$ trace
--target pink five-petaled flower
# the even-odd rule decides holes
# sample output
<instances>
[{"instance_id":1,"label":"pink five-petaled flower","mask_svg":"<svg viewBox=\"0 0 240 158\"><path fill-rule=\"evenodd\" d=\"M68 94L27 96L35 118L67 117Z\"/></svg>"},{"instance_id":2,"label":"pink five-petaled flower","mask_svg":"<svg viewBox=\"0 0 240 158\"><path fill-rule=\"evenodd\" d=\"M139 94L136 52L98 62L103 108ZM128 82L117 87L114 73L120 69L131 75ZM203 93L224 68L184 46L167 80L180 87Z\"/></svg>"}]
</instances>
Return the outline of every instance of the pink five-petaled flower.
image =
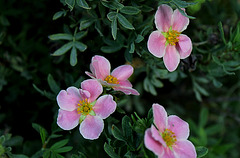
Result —
<instances>
[{"instance_id":1,"label":"pink five-petaled flower","mask_svg":"<svg viewBox=\"0 0 240 158\"><path fill-rule=\"evenodd\" d=\"M116 103L111 95L104 95L99 97L103 90L101 84L97 81L92 79L88 79L81 83L81 89L74 87L70 87L65 90L60 91L57 97L57 102L60 108L59 111L57 121L58 126L65 130L70 130L74 128L80 123L80 129L79 127L80 132L85 139L89 139L93 140L98 138L103 130L104 126L103 118L104 119L106 118L115 111L116 107Z\"/></svg>"},{"instance_id":2,"label":"pink five-petaled flower","mask_svg":"<svg viewBox=\"0 0 240 158\"><path fill-rule=\"evenodd\" d=\"M159 157L157 158L196 158L196 153L194 145L189 141L187 139L189 135L189 127L188 123L184 121L177 116L173 115L167 116L167 114L163 106L162 106L158 104L153 104L153 112L154 124L150 128L145 131L144 142L146 147L153 152Z\"/></svg>"},{"instance_id":3,"label":"pink five-petaled flower","mask_svg":"<svg viewBox=\"0 0 240 158\"><path fill-rule=\"evenodd\" d=\"M85 72L88 76L94 79L96 79L104 86L110 87L114 89L116 91L120 91L128 95L132 94L135 95L139 95L138 91L132 88L132 85L128 79L132 74L133 72L133 67L130 65L123 65L116 68L110 73L111 66L109 61L104 57L103 56L95 55L92 59L90 66L90 69L92 73L88 72Z\"/></svg>"},{"instance_id":4,"label":"pink five-petaled flower","mask_svg":"<svg viewBox=\"0 0 240 158\"><path fill-rule=\"evenodd\" d=\"M177 67L180 61L180 59L184 59L188 57L190 54L192 50L192 44L191 39L187 36L180 33L185 30L187 27L189 23L189 18L186 17L181 14L178 9L177 9L173 11L172 8L167 5L160 5L155 15L155 24L157 28L157 30L151 33L149 37L147 45L150 52L151 53L155 56L159 58L163 57L163 60L166 67L170 72L174 71Z\"/></svg>"}]
</instances>

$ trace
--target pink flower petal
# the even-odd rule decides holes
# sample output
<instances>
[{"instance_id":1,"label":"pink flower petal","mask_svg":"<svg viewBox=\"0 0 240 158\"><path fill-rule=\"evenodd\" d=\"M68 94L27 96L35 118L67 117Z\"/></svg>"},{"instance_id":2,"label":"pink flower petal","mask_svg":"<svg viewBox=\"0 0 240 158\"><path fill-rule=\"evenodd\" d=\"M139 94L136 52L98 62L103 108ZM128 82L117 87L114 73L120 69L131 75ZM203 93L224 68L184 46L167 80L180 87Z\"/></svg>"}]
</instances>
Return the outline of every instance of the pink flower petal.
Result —
<instances>
[{"instance_id":1,"label":"pink flower petal","mask_svg":"<svg viewBox=\"0 0 240 158\"><path fill-rule=\"evenodd\" d=\"M103 95L105 96L101 96L97 101L93 107L93 110L97 116L101 117L103 119L107 118L111 114L115 111L116 107L116 103L113 99L112 95Z\"/></svg>"},{"instance_id":2,"label":"pink flower petal","mask_svg":"<svg viewBox=\"0 0 240 158\"><path fill-rule=\"evenodd\" d=\"M153 111L154 123L157 127L159 132L162 132L160 133L164 132L164 131L167 126L167 113L164 108L164 107L158 104L153 104L152 109L153 107Z\"/></svg>"},{"instance_id":3,"label":"pink flower petal","mask_svg":"<svg viewBox=\"0 0 240 158\"><path fill-rule=\"evenodd\" d=\"M96 77L95 75L87 71L85 71L85 74L92 78L93 79L97 78Z\"/></svg>"},{"instance_id":4,"label":"pink flower petal","mask_svg":"<svg viewBox=\"0 0 240 158\"><path fill-rule=\"evenodd\" d=\"M81 89L79 90L80 96L80 100L78 101L83 100L90 98L90 93L86 90Z\"/></svg>"},{"instance_id":5,"label":"pink flower petal","mask_svg":"<svg viewBox=\"0 0 240 158\"><path fill-rule=\"evenodd\" d=\"M191 40L188 36L181 34L179 37L179 41L176 45L176 48L180 55L180 58L183 59L187 58L191 53L192 49L192 44Z\"/></svg>"},{"instance_id":6,"label":"pink flower petal","mask_svg":"<svg viewBox=\"0 0 240 158\"><path fill-rule=\"evenodd\" d=\"M97 79L101 79L104 80L109 74L110 76L110 71L111 67L109 62L105 57L96 55L92 58L92 63L91 61L92 67L90 65L90 69L93 69L91 70L95 72L91 72L96 74L93 75L95 75Z\"/></svg>"},{"instance_id":7,"label":"pink flower petal","mask_svg":"<svg viewBox=\"0 0 240 158\"><path fill-rule=\"evenodd\" d=\"M57 123L59 127L65 130L70 130L76 127L79 123L80 114L77 113L77 110L71 111L67 111L60 109L59 110L59 111L57 119Z\"/></svg>"},{"instance_id":8,"label":"pink flower petal","mask_svg":"<svg viewBox=\"0 0 240 158\"><path fill-rule=\"evenodd\" d=\"M127 95L131 95L129 94L136 95L140 95L138 91L130 87L123 87L119 86L121 87L114 87L112 88L116 91L120 91L126 94Z\"/></svg>"},{"instance_id":9,"label":"pink flower petal","mask_svg":"<svg viewBox=\"0 0 240 158\"><path fill-rule=\"evenodd\" d=\"M164 63L167 69L171 72L175 70L176 70L177 67L180 61L180 56L175 47L175 46L168 45L166 48L166 52L163 58Z\"/></svg>"},{"instance_id":10,"label":"pink flower petal","mask_svg":"<svg viewBox=\"0 0 240 158\"><path fill-rule=\"evenodd\" d=\"M124 81L119 81L119 85L123 87L132 87L132 85L130 81L126 80Z\"/></svg>"},{"instance_id":11,"label":"pink flower petal","mask_svg":"<svg viewBox=\"0 0 240 158\"><path fill-rule=\"evenodd\" d=\"M177 141L175 146L173 146L173 149L177 156L177 157L182 158L196 158L197 156L196 151L194 146L190 141L186 140L182 141Z\"/></svg>"},{"instance_id":12,"label":"pink flower petal","mask_svg":"<svg viewBox=\"0 0 240 158\"><path fill-rule=\"evenodd\" d=\"M78 102L80 99L79 89L78 89L75 87L70 87L65 91L66 90L61 90L57 96L57 102L60 108L64 110L71 111L72 111L77 108L76 107L78 103Z\"/></svg>"},{"instance_id":13,"label":"pink flower petal","mask_svg":"<svg viewBox=\"0 0 240 158\"><path fill-rule=\"evenodd\" d=\"M161 32L167 32L169 29L171 25L173 11L171 7L167 5L163 4L164 5L159 6L157 11L155 15L155 22L157 29Z\"/></svg>"},{"instance_id":14,"label":"pink flower petal","mask_svg":"<svg viewBox=\"0 0 240 158\"><path fill-rule=\"evenodd\" d=\"M163 57L165 53L165 47L166 39L159 31L155 31L151 33L148 40L147 46L150 53L159 58Z\"/></svg>"},{"instance_id":15,"label":"pink flower petal","mask_svg":"<svg viewBox=\"0 0 240 158\"><path fill-rule=\"evenodd\" d=\"M115 77L119 80L126 80L132 75L133 71L133 67L130 65L124 65L120 66L116 68L112 71L111 75Z\"/></svg>"},{"instance_id":16,"label":"pink flower petal","mask_svg":"<svg viewBox=\"0 0 240 158\"><path fill-rule=\"evenodd\" d=\"M84 80L81 84L81 88L84 90L88 91L90 94L90 96L89 101L91 102L95 101L98 97L103 91L102 85L96 80L92 79L87 79L89 80Z\"/></svg>"},{"instance_id":17,"label":"pink flower petal","mask_svg":"<svg viewBox=\"0 0 240 158\"><path fill-rule=\"evenodd\" d=\"M172 21L173 19L172 24L173 22L172 27L172 29L177 31L180 32L184 31L187 27L189 24L189 18L186 18L188 17L182 15L177 8L176 10L174 10L173 16Z\"/></svg>"},{"instance_id":18,"label":"pink flower petal","mask_svg":"<svg viewBox=\"0 0 240 158\"><path fill-rule=\"evenodd\" d=\"M164 153L162 157L163 158L181 158L175 155L177 154L169 148L167 148L169 147L165 148ZM190 157L189 156L189 158L190 158Z\"/></svg>"},{"instance_id":19,"label":"pink flower petal","mask_svg":"<svg viewBox=\"0 0 240 158\"><path fill-rule=\"evenodd\" d=\"M102 118L98 117L100 116L95 116L87 115L87 116L80 125L80 129L79 127L80 132L85 139L91 139L89 140L98 139L100 135L103 130L104 126L104 122L103 122Z\"/></svg>"},{"instance_id":20,"label":"pink flower petal","mask_svg":"<svg viewBox=\"0 0 240 158\"><path fill-rule=\"evenodd\" d=\"M90 70L93 74L95 77L95 70L91 62L90 65Z\"/></svg>"},{"instance_id":21,"label":"pink flower petal","mask_svg":"<svg viewBox=\"0 0 240 158\"><path fill-rule=\"evenodd\" d=\"M144 143L147 149L151 150L153 152L157 155L158 155L159 158L162 157L163 153L164 153L163 146L157 141L152 137L151 129L150 128L145 131L144 139Z\"/></svg>"},{"instance_id":22,"label":"pink flower petal","mask_svg":"<svg viewBox=\"0 0 240 158\"><path fill-rule=\"evenodd\" d=\"M163 147L167 147L166 143L163 139L159 132L153 124L151 127L151 129L152 137L157 141L163 145Z\"/></svg>"},{"instance_id":23,"label":"pink flower petal","mask_svg":"<svg viewBox=\"0 0 240 158\"><path fill-rule=\"evenodd\" d=\"M180 118L179 117L174 115L170 115L168 118L168 129L170 129L175 135L177 140L186 140L188 138L189 134L189 127L188 123L184 121Z\"/></svg>"}]
</instances>

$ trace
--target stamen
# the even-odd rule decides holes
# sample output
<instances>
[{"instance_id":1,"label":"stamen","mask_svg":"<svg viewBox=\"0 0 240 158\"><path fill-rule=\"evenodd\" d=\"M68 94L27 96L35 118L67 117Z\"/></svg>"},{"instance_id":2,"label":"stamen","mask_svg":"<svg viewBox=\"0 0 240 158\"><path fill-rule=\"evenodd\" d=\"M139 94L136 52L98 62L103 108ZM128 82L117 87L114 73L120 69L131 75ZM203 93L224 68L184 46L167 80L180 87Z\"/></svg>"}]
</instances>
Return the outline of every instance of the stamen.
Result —
<instances>
[{"instance_id":1,"label":"stamen","mask_svg":"<svg viewBox=\"0 0 240 158\"><path fill-rule=\"evenodd\" d=\"M161 134L163 139L168 147L171 149L172 149L172 146L175 145L175 144L177 140L174 132L173 132L169 129L165 129L165 131Z\"/></svg>"},{"instance_id":2,"label":"stamen","mask_svg":"<svg viewBox=\"0 0 240 158\"><path fill-rule=\"evenodd\" d=\"M171 26L168 32L163 32L164 37L166 38L167 44L169 44L173 46L176 45L177 42L179 42L179 38L178 37L180 36L180 32L176 31L177 30L172 30Z\"/></svg>"},{"instance_id":3,"label":"stamen","mask_svg":"<svg viewBox=\"0 0 240 158\"><path fill-rule=\"evenodd\" d=\"M116 77L112 76L113 75L109 75L103 80L107 82L107 83L114 84L119 84L119 82Z\"/></svg>"},{"instance_id":4,"label":"stamen","mask_svg":"<svg viewBox=\"0 0 240 158\"><path fill-rule=\"evenodd\" d=\"M94 106L90 104L88 100L89 99L83 99L85 100L81 100L79 101L77 110L78 114L81 114L86 116L87 115L92 111L92 106Z\"/></svg>"}]
</instances>

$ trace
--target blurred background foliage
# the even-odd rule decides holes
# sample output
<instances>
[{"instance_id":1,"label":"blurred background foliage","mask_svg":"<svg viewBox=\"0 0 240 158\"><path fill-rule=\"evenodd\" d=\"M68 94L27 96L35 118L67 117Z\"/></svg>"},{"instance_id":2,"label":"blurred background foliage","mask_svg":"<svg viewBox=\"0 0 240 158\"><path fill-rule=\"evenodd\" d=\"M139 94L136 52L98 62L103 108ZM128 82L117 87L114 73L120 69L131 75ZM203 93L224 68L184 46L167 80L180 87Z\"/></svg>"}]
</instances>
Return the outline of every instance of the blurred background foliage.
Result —
<instances>
[{"instance_id":1,"label":"blurred background foliage","mask_svg":"<svg viewBox=\"0 0 240 158\"><path fill-rule=\"evenodd\" d=\"M152 1L136 0L110 0L56 0L52 1L42 0L35 1L27 0L0 0L0 93L1 97L0 106L0 156L5 157L82 157L155 157L152 153L145 148L142 140L145 129L150 127L152 120L151 107L154 102L165 106L169 114L175 114L188 122L191 130L190 139L195 146L204 146L208 148L208 154L204 157L218 158L239 157L240 111L240 25L239 21L240 11L240 2L236 0L194 0L190 1L172 0L156 0ZM140 92L141 96L125 96L120 93L113 94L117 99L118 109L112 116L105 120L105 129L98 140L93 141L85 140L79 133L78 127L71 131L62 131L56 124L57 111L56 96L60 90L72 86L80 87L81 81L88 78L84 72L88 71L92 56L97 54L105 56L111 63L113 68L123 64L130 64L135 68L135 72L130 79L136 89ZM161 59L156 58L149 53L146 46L149 34L155 30L154 17L157 7L163 3L169 4L174 8L186 8L187 14L191 19L187 30L183 32L191 38L193 43L193 50L191 56L186 59L182 60L177 70L171 73L166 70Z\"/></svg>"}]
</instances>

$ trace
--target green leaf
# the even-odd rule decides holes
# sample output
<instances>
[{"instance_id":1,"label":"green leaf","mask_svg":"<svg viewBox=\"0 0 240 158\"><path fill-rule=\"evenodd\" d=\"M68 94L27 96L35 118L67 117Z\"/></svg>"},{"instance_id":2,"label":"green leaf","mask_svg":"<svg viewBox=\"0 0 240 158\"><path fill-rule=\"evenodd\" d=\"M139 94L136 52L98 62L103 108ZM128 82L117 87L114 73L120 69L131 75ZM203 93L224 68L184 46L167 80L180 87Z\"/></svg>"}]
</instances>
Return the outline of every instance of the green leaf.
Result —
<instances>
[{"instance_id":1,"label":"green leaf","mask_svg":"<svg viewBox=\"0 0 240 158\"><path fill-rule=\"evenodd\" d=\"M75 66L77 63L77 51L75 46L73 46L71 51L70 58L70 62L71 66Z\"/></svg>"},{"instance_id":2,"label":"green leaf","mask_svg":"<svg viewBox=\"0 0 240 158\"><path fill-rule=\"evenodd\" d=\"M32 123L32 127L38 132L39 132L42 142L42 144L44 144L47 136L48 134L45 128L44 128L38 124L34 123Z\"/></svg>"},{"instance_id":3,"label":"green leaf","mask_svg":"<svg viewBox=\"0 0 240 158\"><path fill-rule=\"evenodd\" d=\"M202 87L196 82L194 82L194 88L203 95L205 96L209 96L209 93Z\"/></svg>"},{"instance_id":4,"label":"green leaf","mask_svg":"<svg viewBox=\"0 0 240 158\"><path fill-rule=\"evenodd\" d=\"M230 149L236 146L237 145L232 143L228 143L226 144L222 144L214 147L214 150L220 155L227 155L225 153L228 151L232 151Z\"/></svg>"},{"instance_id":5,"label":"green leaf","mask_svg":"<svg viewBox=\"0 0 240 158\"><path fill-rule=\"evenodd\" d=\"M8 153L9 157L12 158L30 158L28 156L21 154L16 154Z\"/></svg>"},{"instance_id":6,"label":"green leaf","mask_svg":"<svg viewBox=\"0 0 240 158\"><path fill-rule=\"evenodd\" d=\"M65 0L65 2L68 6L70 10L71 11L72 11L75 5L75 0Z\"/></svg>"},{"instance_id":7,"label":"green leaf","mask_svg":"<svg viewBox=\"0 0 240 158\"><path fill-rule=\"evenodd\" d=\"M221 124L216 124L214 125L213 125L209 127L208 126L205 130L208 136L211 136L221 132L223 128L223 125Z\"/></svg>"},{"instance_id":8,"label":"green leaf","mask_svg":"<svg viewBox=\"0 0 240 158\"><path fill-rule=\"evenodd\" d=\"M134 29L133 25L125 18L122 14L118 13L117 16L119 23L124 27L128 29Z\"/></svg>"},{"instance_id":9,"label":"green leaf","mask_svg":"<svg viewBox=\"0 0 240 158\"><path fill-rule=\"evenodd\" d=\"M86 9L91 9L88 4L85 0L76 0L76 2L78 6L83 8Z\"/></svg>"},{"instance_id":10,"label":"green leaf","mask_svg":"<svg viewBox=\"0 0 240 158\"><path fill-rule=\"evenodd\" d=\"M124 6L121 10L120 8L120 12L126 14L131 15L135 15L139 13L140 13L141 10L135 7L131 6Z\"/></svg>"},{"instance_id":11,"label":"green leaf","mask_svg":"<svg viewBox=\"0 0 240 158\"><path fill-rule=\"evenodd\" d=\"M56 12L53 16L52 20L56 20L64 15L66 13L63 11L60 11Z\"/></svg>"},{"instance_id":12,"label":"green leaf","mask_svg":"<svg viewBox=\"0 0 240 158\"><path fill-rule=\"evenodd\" d=\"M45 96L50 99L52 100L55 100L55 96L54 94L47 92L44 90L44 91L40 89L34 84L33 85L34 89L40 93L41 95ZM53 98L54 98L54 99L53 99Z\"/></svg>"},{"instance_id":13,"label":"green leaf","mask_svg":"<svg viewBox=\"0 0 240 158\"><path fill-rule=\"evenodd\" d=\"M148 112L147 119L149 120L153 118L153 109L151 107L150 110Z\"/></svg>"},{"instance_id":14,"label":"green leaf","mask_svg":"<svg viewBox=\"0 0 240 158\"><path fill-rule=\"evenodd\" d=\"M102 5L104 5L106 7L114 10L119 9L119 10L124 7L124 5L120 3L116 0L107 1L103 0L101 0Z\"/></svg>"},{"instance_id":15,"label":"green leaf","mask_svg":"<svg viewBox=\"0 0 240 158\"><path fill-rule=\"evenodd\" d=\"M62 153L71 151L73 147L71 146L64 146L66 147L59 148L55 150L53 151L57 153Z\"/></svg>"},{"instance_id":16,"label":"green leaf","mask_svg":"<svg viewBox=\"0 0 240 158\"><path fill-rule=\"evenodd\" d=\"M33 156L32 154L31 158L42 158L43 156L44 151L42 150L37 151ZM44 156L44 158L45 158L45 157Z\"/></svg>"},{"instance_id":17,"label":"green leaf","mask_svg":"<svg viewBox=\"0 0 240 158\"><path fill-rule=\"evenodd\" d=\"M45 150L43 154L43 158L49 158L51 153L50 150Z\"/></svg>"},{"instance_id":18,"label":"green leaf","mask_svg":"<svg viewBox=\"0 0 240 158\"><path fill-rule=\"evenodd\" d=\"M51 90L56 94L60 91L60 88L50 73L48 76L48 80L47 78L48 82L49 85Z\"/></svg>"},{"instance_id":19,"label":"green leaf","mask_svg":"<svg viewBox=\"0 0 240 158\"><path fill-rule=\"evenodd\" d=\"M235 75L235 73L233 72L229 72L225 67L225 66L216 56L212 55L212 58L215 63L221 66L222 66L222 69L226 74L231 75Z\"/></svg>"},{"instance_id":20,"label":"green leaf","mask_svg":"<svg viewBox=\"0 0 240 158\"><path fill-rule=\"evenodd\" d=\"M13 147L14 146L18 146L22 145L23 141L23 137L19 136L13 136L15 137L11 137L8 141L7 139L4 143L4 146L9 146Z\"/></svg>"},{"instance_id":21,"label":"green leaf","mask_svg":"<svg viewBox=\"0 0 240 158\"><path fill-rule=\"evenodd\" d=\"M124 136L128 139L129 138L132 136L132 129L130 123L131 125L131 119L126 115L125 115L122 120L122 127Z\"/></svg>"},{"instance_id":22,"label":"green leaf","mask_svg":"<svg viewBox=\"0 0 240 158\"><path fill-rule=\"evenodd\" d=\"M62 136L63 135L53 134L48 137L50 138L57 138Z\"/></svg>"},{"instance_id":23,"label":"green leaf","mask_svg":"<svg viewBox=\"0 0 240 158\"><path fill-rule=\"evenodd\" d=\"M86 36L88 32L89 31L81 31L77 33L76 32L75 39L75 40L79 40Z\"/></svg>"},{"instance_id":24,"label":"green leaf","mask_svg":"<svg viewBox=\"0 0 240 158\"><path fill-rule=\"evenodd\" d=\"M6 16L2 15L0 17L0 23L4 26L9 26L10 24L10 23Z\"/></svg>"},{"instance_id":25,"label":"green leaf","mask_svg":"<svg viewBox=\"0 0 240 158\"><path fill-rule=\"evenodd\" d=\"M47 37L51 40L73 40L73 36L71 34L61 33L57 33L59 34L54 34Z\"/></svg>"},{"instance_id":26,"label":"green leaf","mask_svg":"<svg viewBox=\"0 0 240 158\"><path fill-rule=\"evenodd\" d=\"M205 147L201 146L197 147L196 146L197 158L200 158L206 155L207 155L208 151L209 150Z\"/></svg>"},{"instance_id":27,"label":"green leaf","mask_svg":"<svg viewBox=\"0 0 240 158\"><path fill-rule=\"evenodd\" d=\"M111 45L113 46L103 46L101 47L101 51L105 53L113 53L118 51L123 47L121 46Z\"/></svg>"},{"instance_id":28,"label":"green leaf","mask_svg":"<svg viewBox=\"0 0 240 158\"><path fill-rule=\"evenodd\" d=\"M73 44L73 42L68 42L70 43L65 44L60 48L53 53L52 56L60 56L64 54L72 48Z\"/></svg>"},{"instance_id":29,"label":"green leaf","mask_svg":"<svg viewBox=\"0 0 240 158\"><path fill-rule=\"evenodd\" d=\"M137 34L137 38L135 40L136 43L139 43L144 40L144 37L143 36L139 34L138 36Z\"/></svg>"},{"instance_id":30,"label":"green leaf","mask_svg":"<svg viewBox=\"0 0 240 158\"><path fill-rule=\"evenodd\" d=\"M202 100L201 94L195 89L197 88L192 89L194 90L195 96L197 100L201 102Z\"/></svg>"},{"instance_id":31,"label":"green leaf","mask_svg":"<svg viewBox=\"0 0 240 158\"><path fill-rule=\"evenodd\" d=\"M154 10L155 9L146 5L142 5L141 7L141 11L144 12L150 12Z\"/></svg>"},{"instance_id":32,"label":"green leaf","mask_svg":"<svg viewBox=\"0 0 240 158\"><path fill-rule=\"evenodd\" d=\"M203 128L207 123L208 119L208 113L209 113L207 108L202 108L200 113L199 122L199 126Z\"/></svg>"},{"instance_id":33,"label":"green leaf","mask_svg":"<svg viewBox=\"0 0 240 158\"><path fill-rule=\"evenodd\" d=\"M240 22L238 22L237 26L233 34L233 38L232 41L235 42L240 42Z\"/></svg>"},{"instance_id":34,"label":"green leaf","mask_svg":"<svg viewBox=\"0 0 240 158\"><path fill-rule=\"evenodd\" d=\"M102 32L103 32L103 31L100 21L96 21L95 24L95 28L98 32L101 37L103 37L104 36Z\"/></svg>"},{"instance_id":35,"label":"green leaf","mask_svg":"<svg viewBox=\"0 0 240 158\"><path fill-rule=\"evenodd\" d=\"M112 125L112 133L115 138L122 141L126 141L126 140L121 131L114 125Z\"/></svg>"},{"instance_id":36,"label":"green leaf","mask_svg":"<svg viewBox=\"0 0 240 158\"><path fill-rule=\"evenodd\" d=\"M82 152L78 152L79 155L73 154L72 153L71 158L87 158Z\"/></svg>"},{"instance_id":37,"label":"green leaf","mask_svg":"<svg viewBox=\"0 0 240 158\"><path fill-rule=\"evenodd\" d=\"M114 40L116 40L117 34L117 18L115 17L111 24L111 29L112 35Z\"/></svg>"},{"instance_id":38,"label":"green leaf","mask_svg":"<svg viewBox=\"0 0 240 158\"><path fill-rule=\"evenodd\" d=\"M111 21L115 20L117 15L117 12L110 12L107 14L107 18Z\"/></svg>"},{"instance_id":39,"label":"green leaf","mask_svg":"<svg viewBox=\"0 0 240 158\"><path fill-rule=\"evenodd\" d=\"M155 77L157 76L153 76L150 81L151 81L151 82L154 86L158 88L162 88L164 86L162 82L157 78Z\"/></svg>"},{"instance_id":40,"label":"green leaf","mask_svg":"<svg viewBox=\"0 0 240 158\"><path fill-rule=\"evenodd\" d=\"M81 42L76 41L75 40L74 45L80 52L84 52L87 48L87 45L86 45Z\"/></svg>"},{"instance_id":41,"label":"green leaf","mask_svg":"<svg viewBox=\"0 0 240 158\"><path fill-rule=\"evenodd\" d=\"M107 154L112 158L120 158L120 156L115 153L113 147L106 143L104 145L104 149Z\"/></svg>"},{"instance_id":42,"label":"green leaf","mask_svg":"<svg viewBox=\"0 0 240 158\"><path fill-rule=\"evenodd\" d=\"M185 8L189 6L197 4L197 2L188 2L181 0L172 0L173 4L174 2L175 4L176 5L180 8Z\"/></svg>"},{"instance_id":43,"label":"green leaf","mask_svg":"<svg viewBox=\"0 0 240 158\"><path fill-rule=\"evenodd\" d=\"M133 59L133 54L129 53L129 49L126 49L124 53L124 56L126 60L127 61L131 63Z\"/></svg>"},{"instance_id":44,"label":"green leaf","mask_svg":"<svg viewBox=\"0 0 240 158\"><path fill-rule=\"evenodd\" d=\"M79 26L80 31L81 31L87 28L93 24L94 22L95 21L91 19L89 20L84 20L80 22L80 28Z\"/></svg>"},{"instance_id":45,"label":"green leaf","mask_svg":"<svg viewBox=\"0 0 240 158\"><path fill-rule=\"evenodd\" d=\"M212 82L213 80L213 85L217 88L223 87L222 86L223 84L214 78L213 78Z\"/></svg>"},{"instance_id":46,"label":"green leaf","mask_svg":"<svg viewBox=\"0 0 240 158\"><path fill-rule=\"evenodd\" d=\"M146 89L146 91L151 93L152 95L156 96L157 94L157 92L153 85L150 81L148 77L147 76L144 80L143 85L145 91Z\"/></svg>"},{"instance_id":47,"label":"green leaf","mask_svg":"<svg viewBox=\"0 0 240 158\"><path fill-rule=\"evenodd\" d=\"M195 17L187 15L185 11L180 8L182 7L180 7L174 3L174 4L177 8L181 14L189 18L190 19L195 19Z\"/></svg>"},{"instance_id":48,"label":"green leaf","mask_svg":"<svg viewBox=\"0 0 240 158\"><path fill-rule=\"evenodd\" d=\"M68 143L69 140L67 139L63 139L65 140L62 140L54 144L50 147L51 150L55 150L60 148L64 146Z\"/></svg>"},{"instance_id":49,"label":"green leaf","mask_svg":"<svg viewBox=\"0 0 240 158\"><path fill-rule=\"evenodd\" d=\"M130 53L134 53L135 49L135 45L133 41L130 46L129 54Z\"/></svg>"},{"instance_id":50,"label":"green leaf","mask_svg":"<svg viewBox=\"0 0 240 158\"><path fill-rule=\"evenodd\" d=\"M222 39L225 45L227 45L227 44L224 34L223 27L221 21L218 23L218 26L220 33Z\"/></svg>"},{"instance_id":51,"label":"green leaf","mask_svg":"<svg viewBox=\"0 0 240 158\"><path fill-rule=\"evenodd\" d=\"M205 146L206 144L207 146L208 140L207 134L204 128L200 127L198 131L198 132L200 139L199 144L201 144Z\"/></svg>"}]
</instances>

